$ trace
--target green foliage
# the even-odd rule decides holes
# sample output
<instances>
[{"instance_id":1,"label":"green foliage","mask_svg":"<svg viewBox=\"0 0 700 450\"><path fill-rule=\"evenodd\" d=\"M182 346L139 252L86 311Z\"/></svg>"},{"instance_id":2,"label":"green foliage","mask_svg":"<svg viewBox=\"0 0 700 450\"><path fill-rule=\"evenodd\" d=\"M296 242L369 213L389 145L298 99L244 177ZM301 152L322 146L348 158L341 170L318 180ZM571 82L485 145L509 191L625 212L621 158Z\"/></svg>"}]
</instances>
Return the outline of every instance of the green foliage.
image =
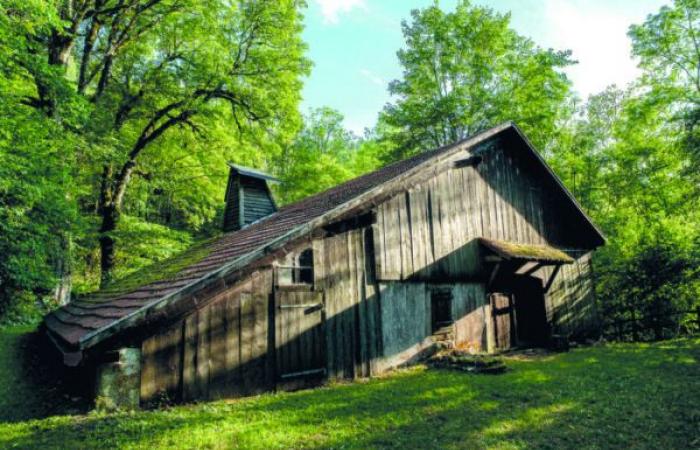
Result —
<instances>
[{"instance_id":1,"label":"green foliage","mask_svg":"<svg viewBox=\"0 0 700 450\"><path fill-rule=\"evenodd\" d=\"M3 119L0 129L0 317L5 312L5 308L11 303L17 308L19 302L24 303L23 308L48 295L55 287L57 269L62 262L64 253L69 251L71 236L81 231L83 224L78 213L73 186L72 166L75 161L71 148L80 144L69 134L64 134L55 123L30 110L18 108L12 100L13 83L0 80L0 115Z\"/></svg>"},{"instance_id":2,"label":"green foliage","mask_svg":"<svg viewBox=\"0 0 700 450\"><path fill-rule=\"evenodd\" d=\"M685 135L683 143L692 163L686 174L694 178L700 187L700 112L700 24L700 2L696 0L674 0L672 5L662 7L657 14L650 15L643 24L630 26L629 35L632 40L633 54L639 58L640 66L644 71L643 82L649 89L648 102L664 105L672 112L673 120L670 125L680 128Z\"/></svg>"},{"instance_id":3,"label":"green foliage","mask_svg":"<svg viewBox=\"0 0 700 450\"><path fill-rule=\"evenodd\" d=\"M553 136L557 122L566 111L564 101L569 93L570 83L560 69L572 64L568 53L541 49L509 28L510 15L500 15L487 8L472 6L465 0L460 0L454 12L445 12L437 5L412 11L411 21L402 23L406 47L397 53L404 70L403 78L392 82L388 90L399 99L386 107L380 120L386 124L386 135L395 145L394 157L427 150L451 143L494 125L510 120L519 124L537 147L545 148Z\"/></svg>"},{"instance_id":4,"label":"green foliage","mask_svg":"<svg viewBox=\"0 0 700 450\"><path fill-rule=\"evenodd\" d=\"M694 113L698 101L697 76L700 59L694 43L700 8L698 2L681 0L649 17L644 24L631 26L629 35L644 75L625 90L612 87L590 98L587 103L577 109L577 114L557 136L558 140L548 156L555 170L608 237L608 244L596 253L595 261L598 294L611 335L629 339L661 338L696 330L695 314L677 314L698 308L698 266L700 218L697 183L693 183L696 164L693 143L697 130L688 126L688 117Z\"/></svg>"},{"instance_id":5,"label":"green foliage","mask_svg":"<svg viewBox=\"0 0 700 450\"><path fill-rule=\"evenodd\" d=\"M278 164L282 168L279 174L283 182L277 190L278 196L284 204L327 189L347 180L375 169L380 166L380 160L384 147L372 139L361 139L343 127L343 116L333 109L325 107L313 110L304 118L304 126L290 146L283 152Z\"/></svg>"},{"instance_id":6,"label":"green foliage","mask_svg":"<svg viewBox=\"0 0 700 450\"><path fill-rule=\"evenodd\" d=\"M196 238L216 234L220 227L228 159L261 168L272 164L300 127L299 103L302 78L310 63L304 58L305 44L300 40L302 1L263 2L212 0L89 0L84 2L7 0L0 7L0 143L0 317L13 298L22 298L24 307L44 300L58 285L72 281L75 292L93 291L106 271L110 274L103 279L118 278L181 251ZM100 253L109 255L106 265Z\"/></svg>"},{"instance_id":7,"label":"green foliage","mask_svg":"<svg viewBox=\"0 0 700 450\"><path fill-rule=\"evenodd\" d=\"M15 351L19 334L13 330L0 333L0 378L9 382L0 385L0 447L35 448L393 448L629 448L684 448L700 439L700 417L696 409L700 387L700 339L673 340L654 344L621 344L576 349L568 353L527 359L506 359L510 370L504 375L473 375L459 371L412 368L360 383L333 385L325 388L288 393L270 393L251 398L180 406L162 410L83 415L67 411L62 415L46 417L63 397L46 402L46 391L18 368Z\"/></svg>"},{"instance_id":8,"label":"green foliage","mask_svg":"<svg viewBox=\"0 0 700 450\"><path fill-rule=\"evenodd\" d=\"M131 245L124 246L118 257L129 258L128 265L125 260L119 267L124 271L119 274L118 279L104 287L101 292L106 293L125 292L159 280L163 280L172 277L185 268L200 261L208 255L211 250L210 243L216 238L209 238L193 243L189 234L182 232L178 233L161 226L142 222L134 224L134 232L139 233L138 237L128 241ZM147 228L150 237L143 236L143 228Z\"/></svg>"}]
</instances>

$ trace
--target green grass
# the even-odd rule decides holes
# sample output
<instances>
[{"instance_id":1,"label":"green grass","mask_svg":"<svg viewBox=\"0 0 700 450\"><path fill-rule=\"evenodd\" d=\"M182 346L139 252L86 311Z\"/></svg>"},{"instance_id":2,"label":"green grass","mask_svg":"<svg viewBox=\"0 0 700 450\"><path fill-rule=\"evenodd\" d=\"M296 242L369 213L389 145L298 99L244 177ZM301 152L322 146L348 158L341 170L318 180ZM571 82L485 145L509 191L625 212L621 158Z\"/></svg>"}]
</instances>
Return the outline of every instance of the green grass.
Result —
<instances>
[{"instance_id":1,"label":"green grass","mask_svg":"<svg viewBox=\"0 0 700 450\"><path fill-rule=\"evenodd\" d=\"M176 407L160 411L113 414L62 415L26 420L16 414L0 424L0 447L41 448L439 448L700 448L700 338L645 344L629 344L577 349L568 353L526 360L507 360L512 370L502 376L476 375L417 367L370 381L291 393L261 395L254 398ZM11 345L20 336L15 332L0 334L1 375L15 386L0 385L0 405L21 408L16 396L31 397L31 391L9 366Z\"/></svg>"}]
</instances>

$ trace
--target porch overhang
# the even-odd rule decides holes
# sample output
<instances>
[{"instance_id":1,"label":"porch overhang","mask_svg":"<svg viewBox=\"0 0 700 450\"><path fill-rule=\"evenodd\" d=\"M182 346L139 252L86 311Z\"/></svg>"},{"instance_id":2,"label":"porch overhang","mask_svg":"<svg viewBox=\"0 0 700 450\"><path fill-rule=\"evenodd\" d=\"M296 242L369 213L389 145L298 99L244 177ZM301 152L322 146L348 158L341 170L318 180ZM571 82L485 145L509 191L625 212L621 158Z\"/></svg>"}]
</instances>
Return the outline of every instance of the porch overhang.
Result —
<instances>
[{"instance_id":1,"label":"porch overhang","mask_svg":"<svg viewBox=\"0 0 700 450\"><path fill-rule=\"evenodd\" d=\"M573 258L562 251L550 246L544 245L526 244L507 241L484 238L478 238L479 243L487 252L485 256L486 260L490 262L504 262L525 263L532 262L541 265L555 265L570 264L574 262Z\"/></svg>"},{"instance_id":2,"label":"porch overhang","mask_svg":"<svg viewBox=\"0 0 700 450\"><path fill-rule=\"evenodd\" d=\"M506 270L508 272L528 276L545 266L554 266L552 271L544 285L545 294L552 287L554 280L562 265L574 263L574 259L559 249L545 245L525 244L479 237L478 242L485 251L484 262L493 263L487 286L492 286L500 271Z\"/></svg>"}]
</instances>

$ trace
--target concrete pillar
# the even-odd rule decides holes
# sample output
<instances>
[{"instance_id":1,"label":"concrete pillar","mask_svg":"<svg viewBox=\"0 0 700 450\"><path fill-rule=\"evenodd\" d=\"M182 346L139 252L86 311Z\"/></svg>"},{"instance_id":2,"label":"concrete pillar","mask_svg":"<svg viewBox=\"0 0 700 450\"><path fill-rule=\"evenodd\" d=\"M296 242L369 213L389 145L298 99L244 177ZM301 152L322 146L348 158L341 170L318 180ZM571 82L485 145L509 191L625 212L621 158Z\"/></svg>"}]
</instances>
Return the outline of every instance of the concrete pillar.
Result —
<instances>
[{"instance_id":1,"label":"concrete pillar","mask_svg":"<svg viewBox=\"0 0 700 450\"><path fill-rule=\"evenodd\" d=\"M97 367L96 398L95 405L97 410L122 410L135 409L139 408L140 391L141 352L140 348L122 348L113 352L114 360L102 363Z\"/></svg>"}]
</instances>

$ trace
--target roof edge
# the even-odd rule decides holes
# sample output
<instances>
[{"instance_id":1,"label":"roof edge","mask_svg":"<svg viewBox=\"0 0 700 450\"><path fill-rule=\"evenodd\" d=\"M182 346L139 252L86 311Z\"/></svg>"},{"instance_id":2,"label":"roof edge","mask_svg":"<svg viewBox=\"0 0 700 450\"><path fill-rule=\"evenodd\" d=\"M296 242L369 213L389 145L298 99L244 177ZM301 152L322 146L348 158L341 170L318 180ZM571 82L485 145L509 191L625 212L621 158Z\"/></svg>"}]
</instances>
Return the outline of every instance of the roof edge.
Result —
<instances>
[{"instance_id":1,"label":"roof edge","mask_svg":"<svg viewBox=\"0 0 700 450\"><path fill-rule=\"evenodd\" d=\"M227 164L232 170L242 175L250 177L264 180L269 181L280 184L281 180L266 173L257 169L248 167L233 163L229 161Z\"/></svg>"},{"instance_id":2,"label":"roof edge","mask_svg":"<svg viewBox=\"0 0 700 450\"><path fill-rule=\"evenodd\" d=\"M594 248L602 246L607 242L607 239L603 233L583 209L577 200L547 163L531 142L518 126L513 122L510 121L512 128L536 157L541 166L547 171L561 189L597 235L601 238L602 243Z\"/></svg>"}]
</instances>

